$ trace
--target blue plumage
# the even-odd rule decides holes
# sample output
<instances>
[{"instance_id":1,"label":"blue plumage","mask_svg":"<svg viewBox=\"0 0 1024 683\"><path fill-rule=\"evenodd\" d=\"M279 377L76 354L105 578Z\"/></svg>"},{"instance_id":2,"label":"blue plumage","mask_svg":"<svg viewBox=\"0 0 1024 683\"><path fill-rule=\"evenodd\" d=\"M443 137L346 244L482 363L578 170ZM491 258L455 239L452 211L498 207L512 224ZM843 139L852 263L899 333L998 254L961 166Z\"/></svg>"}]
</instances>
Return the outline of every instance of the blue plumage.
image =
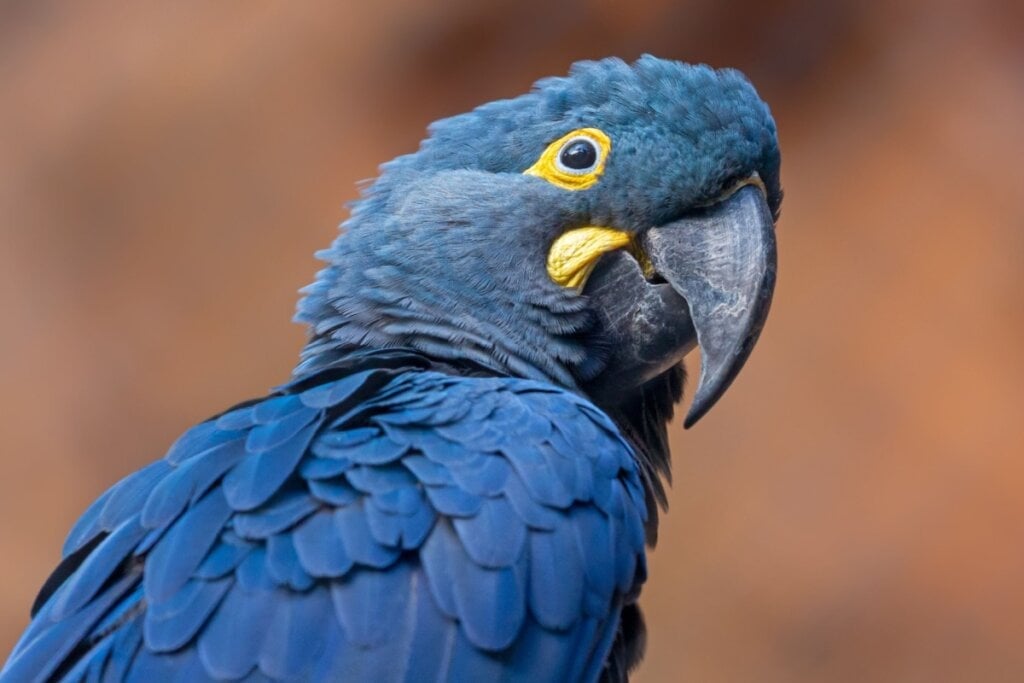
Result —
<instances>
[{"instance_id":1,"label":"blue plumage","mask_svg":"<svg viewBox=\"0 0 1024 683\"><path fill-rule=\"evenodd\" d=\"M147 569L145 576L146 597L153 605L171 597L183 586L216 542L217 538L232 514L232 510L227 501L222 489L218 487L202 498L181 517L174 524L146 557Z\"/></svg>"},{"instance_id":2,"label":"blue plumage","mask_svg":"<svg viewBox=\"0 0 1024 683\"><path fill-rule=\"evenodd\" d=\"M509 503L501 496L485 499L478 513L471 516L453 518L452 523L463 546L474 563L487 568L498 568L511 565L521 556L527 536L527 528L515 515Z\"/></svg>"},{"instance_id":3,"label":"blue plumage","mask_svg":"<svg viewBox=\"0 0 1024 683\"><path fill-rule=\"evenodd\" d=\"M126 557L144 535L145 531L139 524L136 516L124 522L107 537L85 560L75 573L59 590L52 601L51 613L53 620L62 620L81 610L96 594L115 572Z\"/></svg>"},{"instance_id":4,"label":"blue plumage","mask_svg":"<svg viewBox=\"0 0 1024 683\"><path fill-rule=\"evenodd\" d=\"M210 581L198 576L186 584L172 599L162 603L155 602L143 624L145 641L157 652L170 652L185 647L193 638L203 624L220 603L234 582L227 576Z\"/></svg>"},{"instance_id":5,"label":"blue plumage","mask_svg":"<svg viewBox=\"0 0 1024 683\"><path fill-rule=\"evenodd\" d=\"M586 566L612 566L618 553L636 557L643 545L624 533L622 546L576 542L570 510L587 511L589 527L609 530L614 522L582 496L558 498L559 510L540 500L532 501L547 528L535 528L517 513L511 499L525 490L524 477L551 476L533 444L519 436L486 443L497 452L481 452L475 443L452 441L439 461L414 447L395 449L383 464L377 450L361 464L325 479L306 479L291 460L302 443L300 460L322 460L307 446L310 417L296 418L306 407L288 411L304 393L287 386L282 395L243 410L253 417L243 439L222 440L219 431L199 428L208 437L173 452L179 465L149 470L162 472L163 479L133 476L114 489L139 497L135 507L147 510L148 529L139 524L139 512L112 529L94 528L110 533L37 617L73 624L110 610L124 593L120 585L99 589L116 568L120 582L145 586L145 610L127 610L110 634L84 626L74 630L72 648L93 647L89 657L105 656L101 667L122 667L129 653L111 639L123 629L141 630L147 668L154 652L174 652L182 667L197 659L207 676L238 681L258 670L271 680L294 680L313 665L309 643L329 640L322 630L341 629L333 638L346 653L338 663L380 672L379 662L395 658L396 671L434 670L442 656L445 666L490 667L520 642L551 651L574 664L576 659L557 649L585 619L583 591L595 594L607 614L622 597L608 581L591 581ZM417 431L430 431L433 414L416 405L443 385L449 401L472 391L475 401L510 406L518 415L528 409L540 386L519 379L461 379L434 372L396 374L381 393L391 392L392 400L371 398L374 407L362 425L401 424L409 444ZM268 457L278 453L290 475L272 474L278 489L265 492L254 509L250 498L230 498L226 492L254 474L248 462ZM639 476L628 445L612 430L596 430L604 439L586 446L615 454L619 466L609 480L620 498L632 496L625 483ZM185 495L183 513L174 513L164 482L171 480L190 494L208 482L214 460L221 467L237 444L244 444L245 454L196 501ZM136 545L157 524L167 529L144 558L145 572L128 568ZM336 444L346 442L342 428L323 428L311 438ZM32 650L21 644L9 664L12 672L28 666ZM310 486L333 482L348 495L315 496ZM347 403L325 404L321 385L314 386L320 411L345 411ZM397 625L411 619L406 641L390 650ZM597 477L598 459L579 453L589 478ZM244 421L229 413L215 421L234 432ZM453 649L446 657L435 648L446 632ZM558 668L531 676L536 680L561 680ZM573 487L576 467L556 475ZM420 414L420 420L392 419L411 410ZM623 530L643 520L615 521ZM271 440L250 434L288 433ZM644 503L640 498L629 511L635 516ZM577 410L573 419L590 421L591 417ZM345 677L342 669L331 670L332 680Z\"/></svg>"},{"instance_id":6,"label":"blue plumage","mask_svg":"<svg viewBox=\"0 0 1024 683\"><path fill-rule=\"evenodd\" d=\"M302 519L316 511L321 503L304 488L296 487L278 492L268 503L255 510L237 514L233 521L233 528L240 537L251 539L265 539L292 527Z\"/></svg>"},{"instance_id":7,"label":"blue plumage","mask_svg":"<svg viewBox=\"0 0 1024 683\"><path fill-rule=\"evenodd\" d=\"M291 381L262 398L238 405L184 432L164 458L123 479L89 507L67 537L63 561L41 591L29 626L0 673L0 681L185 681L564 682L623 681L643 650L643 627L636 601L646 574L645 542L653 542L661 480L668 472L666 425L682 392L681 357L697 338L682 293L636 253L650 227L673 226L756 181L764 215L776 216L780 197L774 122L742 75L644 57L632 65L613 59L576 65L568 78L542 80L532 93L435 124L419 152L391 161L357 204L342 236L320 256L329 263L300 301L297 318L310 326L310 337ZM558 280L547 257L563 233L575 230L613 231L635 260L618 260L622 286L592 290ZM575 170L532 172L567 132L597 130L612 144L592 187L561 182ZM767 310L762 304L761 318L710 340L738 335L747 353ZM632 296L626 303L608 301L608 290ZM701 258L664 249L677 263ZM714 269L728 261L712 244ZM558 256L563 262L581 258L579 250ZM585 280L601 255L583 264ZM653 324L662 313L670 319L663 330Z\"/></svg>"}]
</instances>

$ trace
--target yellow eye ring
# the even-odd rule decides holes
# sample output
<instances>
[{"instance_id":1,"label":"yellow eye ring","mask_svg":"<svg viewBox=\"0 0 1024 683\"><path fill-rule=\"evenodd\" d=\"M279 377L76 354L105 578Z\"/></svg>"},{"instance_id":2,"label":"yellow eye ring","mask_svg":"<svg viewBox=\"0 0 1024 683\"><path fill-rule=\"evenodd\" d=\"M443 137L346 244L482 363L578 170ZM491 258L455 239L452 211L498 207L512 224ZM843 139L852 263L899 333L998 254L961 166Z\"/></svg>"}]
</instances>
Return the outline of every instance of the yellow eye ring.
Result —
<instances>
[{"instance_id":1,"label":"yellow eye ring","mask_svg":"<svg viewBox=\"0 0 1024 683\"><path fill-rule=\"evenodd\" d=\"M548 145L535 164L523 173L542 178L565 190L581 190L589 188L597 182L604 170L607 157L611 149L611 139L602 131L595 128L582 128L570 132Z\"/></svg>"}]
</instances>

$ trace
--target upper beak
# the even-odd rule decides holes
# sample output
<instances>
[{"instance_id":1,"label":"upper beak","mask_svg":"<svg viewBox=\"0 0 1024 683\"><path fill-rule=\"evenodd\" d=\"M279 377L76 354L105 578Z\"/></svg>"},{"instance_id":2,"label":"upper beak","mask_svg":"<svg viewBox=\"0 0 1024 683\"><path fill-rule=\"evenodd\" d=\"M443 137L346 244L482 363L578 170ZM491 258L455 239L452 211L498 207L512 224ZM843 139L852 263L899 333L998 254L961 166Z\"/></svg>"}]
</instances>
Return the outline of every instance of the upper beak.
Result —
<instances>
[{"instance_id":1,"label":"upper beak","mask_svg":"<svg viewBox=\"0 0 1024 683\"><path fill-rule=\"evenodd\" d=\"M598 263L584 290L601 312L611 354L605 370L590 382L587 390L599 400L620 401L640 386L677 364L698 343L702 352L702 368L696 393L683 425L690 427L716 403L739 373L756 342L767 317L775 283L776 255L773 217L762 191L753 184L744 186L724 200L671 223L649 229L637 237L637 246L656 277L645 278L637 261L622 251L610 253Z\"/></svg>"},{"instance_id":2,"label":"upper beak","mask_svg":"<svg viewBox=\"0 0 1024 683\"><path fill-rule=\"evenodd\" d=\"M686 301L701 351L701 373L695 396L684 422L684 427L690 427L716 403L739 373L757 341L768 314L774 288L777 261L773 218L761 189L747 184L726 199L693 215L647 231L641 238L641 246L656 272Z\"/></svg>"}]
</instances>

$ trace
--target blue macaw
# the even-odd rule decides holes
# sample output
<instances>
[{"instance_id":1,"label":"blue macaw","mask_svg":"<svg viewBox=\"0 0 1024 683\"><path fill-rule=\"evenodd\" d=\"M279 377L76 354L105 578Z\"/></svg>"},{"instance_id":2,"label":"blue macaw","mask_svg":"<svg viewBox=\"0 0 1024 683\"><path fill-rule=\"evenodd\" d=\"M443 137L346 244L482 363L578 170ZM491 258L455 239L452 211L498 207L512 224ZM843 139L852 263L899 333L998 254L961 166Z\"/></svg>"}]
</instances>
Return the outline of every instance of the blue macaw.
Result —
<instances>
[{"instance_id":1,"label":"blue macaw","mask_svg":"<svg viewBox=\"0 0 1024 683\"><path fill-rule=\"evenodd\" d=\"M694 422L722 395L745 361L767 317L775 276L774 226L781 200L777 132L767 107L741 73L644 57L631 64L615 59L577 63L567 77L541 79L530 93L433 124L418 151L384 164L331 248L318 255L329 264L305 291L296 316L311 332L292 379L262 398L245 402L186 431L162 459L121 480L94 503L71 530L60 564L38 594L31 622L0 674L3 683L26 681L624 681L642 654L644 626L636 601L645 577L645 544L653 544L669 463L666 429L682 390L682 356L701 345L702 373L686 424Z\"/></svg>"}]
</instances>

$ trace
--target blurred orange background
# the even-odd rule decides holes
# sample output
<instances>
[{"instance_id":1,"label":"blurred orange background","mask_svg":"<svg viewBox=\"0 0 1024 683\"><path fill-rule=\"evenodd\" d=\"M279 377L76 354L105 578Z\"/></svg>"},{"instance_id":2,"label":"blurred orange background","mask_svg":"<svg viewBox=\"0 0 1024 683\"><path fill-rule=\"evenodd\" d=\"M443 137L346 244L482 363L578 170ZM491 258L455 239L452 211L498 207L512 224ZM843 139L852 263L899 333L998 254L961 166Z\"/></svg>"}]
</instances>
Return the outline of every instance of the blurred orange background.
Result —
<instances>
[{"instance_id":1,"label":"blurred orange background","mask_svg":"<svg viewBox=\"0 0 1024 683\"><path fill-rule=\"evenodd\" d=\"M286 379L305 334L289 321L297 293L319 267L310 254L330 242L360 179L374 176L377 164L415 147L430 120L525 91L538 76L563 73L575 59L645 53L744 69L773 108L780 128L786 198L779 227L780 275L773 311L757 351L724 401L690 433L673 425L675 482L643 600L651 638L637 681L1024 681L1024 41L1024 6L1020 2L743 0L726 4L709 0L411 2L82 3L16 0L0 4L0 655L9 651L74 519L108 484L160 455L185 426Z\"/></svg>"}]
</instances>

